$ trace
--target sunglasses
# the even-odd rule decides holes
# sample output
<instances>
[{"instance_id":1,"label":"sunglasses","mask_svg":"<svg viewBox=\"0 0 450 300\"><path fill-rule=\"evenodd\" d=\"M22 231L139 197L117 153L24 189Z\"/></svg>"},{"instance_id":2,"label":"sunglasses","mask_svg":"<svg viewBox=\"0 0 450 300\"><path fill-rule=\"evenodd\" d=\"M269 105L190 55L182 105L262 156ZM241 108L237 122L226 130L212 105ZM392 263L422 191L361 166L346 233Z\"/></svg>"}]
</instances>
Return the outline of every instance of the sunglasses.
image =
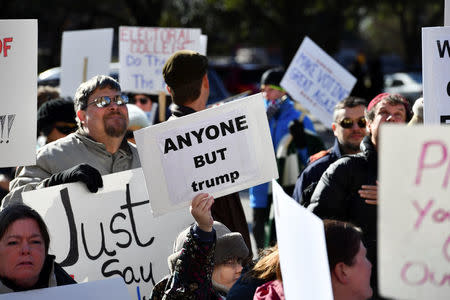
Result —
<instances>
[{"instance_id":1,"label":"sunglasses","mask_svg":"<svg viewBox=\"0 0 450 300\"><path fill-rule=\"evenodd\" d=\"M65 134L67 135L76 131L77 129L77 125L73 125L75 126L55 126L56 129L63 134Z\"/></svg>"},{"instance_id":2,"label":"sunglasses","mask_svg":"<svg viewBox=\"0 0 450 300\"><path fill-rule=\"evenodd\" d=\"M148 101L151 101L147 98L143 97L138 97L140 98L135 98L135 101L133 102L139 102L144 105L147 104Z\"/></svg>"},{"instance_id":3,"label":"sunglasses","mask_svg":"<svg viewBox=\"0 0 450 300\"><path fill-rule=\"evenodd\" d=\"M95 104L97 107L102 108L106 107L110 105L112 101L116 103L119 107L120 106L127 104L128 102L129 101L127 96L125 95L117 95L113 97L105 96L104 96L97 98L91 102L87 104L87 106Z\"/></svg>"},{"instance_id":4,"label":"sunglasses","mask_svg":"<svg viewBox=\"0 0 450 300\"><path fill-rule=\"evenodd\" d=\"M348 118L344 118L339 124L340 124L340 126L346 129L349 129L353 127L354 122L353 120ZM359 128L365 128L366 126L366 120L364 117L360 117L362 118L358 119L357 124Z\"/></svg>"}]
</instances>

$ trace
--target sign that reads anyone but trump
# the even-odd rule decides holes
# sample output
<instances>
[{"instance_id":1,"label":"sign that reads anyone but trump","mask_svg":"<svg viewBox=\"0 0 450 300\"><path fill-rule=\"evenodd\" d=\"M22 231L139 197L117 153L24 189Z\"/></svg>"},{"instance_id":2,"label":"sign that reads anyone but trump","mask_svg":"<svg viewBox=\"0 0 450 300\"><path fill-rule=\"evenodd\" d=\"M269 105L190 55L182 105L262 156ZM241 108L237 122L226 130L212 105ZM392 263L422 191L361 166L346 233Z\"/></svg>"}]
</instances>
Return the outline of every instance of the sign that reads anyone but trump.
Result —
<instances>
[{"instance_id":1,"label":"sign that reads anyone but trump","mask_svg":"<svg viewBox=\"0 0 450 300\"><path fill-rule=\"evenodd\" d=\"M380 161L380 183L378 211L378 258L379 268L378 279L382 295L390 298L411 299L449 299L450 291L450 194L449 190L450 172L450 128L434 126L430 127L385 126L381 128Z\"/></svg>"},{"instance_id":2,"label":"sign that reads anyone but trump","mask_svg":"<svg viewBox=\"0 0 450 300\"><path fill-rule=\"evenodd\" d=\"M37 20L0 20L0 88L2 95L0 99L0 167L8 167L20 165L33 165L36 161L36 96L37 90L36 83L37 77L36 73L37 67Z\"/></svg>"},{"instance_id":3,"label":"sign that reads anyone but trump","mask_svg":"<svg viewBox=\"0 0 450 300\"><path fill-rule=\"evenodd\" d=\"M424 100L424 123L429 124L450 124L450 82L448 74L450 67L450 27L434 27L432 28L422 28L422 55L423 77L423 92Z\"/></svg>"},{"instance_id":4,"label":"sign that reads anyone but trump","mask_svg":"<svg viewBox=\"0 0 450 300\"><path fill-rule=\"evenodd\" d=\"M192 198L199 193L206 192L218 197L245 189L278 177L277 168L266 114L261 93L246 98L208 109L183 117L136 131L135 136L148 190L154 195L151 202L152 210L154 215L160 215L177 208L187 206Z\"/></svg>"},{"instance_id":5,"label":"sign that reads anyone but trump","mask_svg":"<svg viewBox=\"0 0 450 300\"><path fill-rule=\"evenodd\" d=\"M309 38L305 37L294 58L288 68L281 82L281 86L297 101L303 105L325 125L331 128L333 111L335 105L349 95L357 79L341 66Z\"/></svg>"},{"instance_id":6,"label":"sign that reads anyone but trump","mask_svg":"<svg viewBox=\"0 0 450 300\"><path fill-rule=\"evenodd\" d=\"M39 212L44 219L49 229L51 238L50 253L56 255L56 260L78 282L98 280L120 275L126 283L132 299L141 299L148 296L157 282L169 272L167 258L172 252L172 245L178 234L194 220L187 209L176 211L156 219L152 217L149 202L149 196L146 192L142 168L103 176L104 187L96 193L89 192L83 183L75 183L56 186L23 193L24 202Z\"/></svg>"},{"instance_id":7,"label":"sign that reads anyone but trump","mask_svg":"<svg viewBox=\"0 0 450 300\"><path fill-rule=\"evenodd\" d=\"M166 90L162 74L163 67L167 59L176 51L185 49L200 52L202 47L200 41L201 29L175 28L141 27L133 27L121 26L119 29L119 50L120 64L119 77L122 89L125 91L146 93L151 94L157 94Z\"/></svg>"}]
</instances>

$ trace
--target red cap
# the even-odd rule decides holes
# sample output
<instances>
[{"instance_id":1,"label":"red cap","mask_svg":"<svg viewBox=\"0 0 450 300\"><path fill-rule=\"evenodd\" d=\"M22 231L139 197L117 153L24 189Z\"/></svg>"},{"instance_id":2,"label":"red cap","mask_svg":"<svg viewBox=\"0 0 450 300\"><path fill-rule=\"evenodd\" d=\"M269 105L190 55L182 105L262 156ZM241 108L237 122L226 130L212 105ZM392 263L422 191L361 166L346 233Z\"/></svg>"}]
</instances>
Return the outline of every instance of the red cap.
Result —
<instances>
[{"instance_id":1,"label":"red cap","mask_svg":"<svg viewBox=\"0 0 450 300\"><path fill-rule=\"evenodd\" d=\"M409 110L409 104L407 100L402 96L398 94L382 93L380 94L379 94L374 98L372 99L367 108L368 112L369 111L373 108L380 102L384 99L390 96L395 96L401 99L404 105L406 110Z\"/></svg>"}]
</instances>

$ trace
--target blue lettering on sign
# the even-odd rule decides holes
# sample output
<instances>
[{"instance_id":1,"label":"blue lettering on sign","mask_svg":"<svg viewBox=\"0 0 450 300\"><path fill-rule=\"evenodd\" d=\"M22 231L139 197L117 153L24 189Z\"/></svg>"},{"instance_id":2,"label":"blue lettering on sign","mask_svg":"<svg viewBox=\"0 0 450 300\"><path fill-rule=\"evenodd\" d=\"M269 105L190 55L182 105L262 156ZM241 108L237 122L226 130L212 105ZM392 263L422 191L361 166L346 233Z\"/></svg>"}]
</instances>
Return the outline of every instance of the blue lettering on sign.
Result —
<instances>
[{"instance_id":1,"label":"blue lettering on sign","mask_svg":"<svg viewBox=\"0 0 450 300\"><path fill-rule=\"evenodd\" d=\"M134 82L135 88L149 89L152 90L154 89L154 83L152 79L146 80L143 74L133 74L132 77L134 78Z\"/></svg>"},{"instance_id":2,"label":"blue lettering on sign","mask_svg":"<svg viewBox=\"0 0 450 300\"><path fill-rule=\"evenodd\" d=\"M134 55L127 55L126 60L126 65L129 66L137 66L141 65L141 58L133 56Z\"/></svg>"},{"instance_id":3,"label":"blue lettering on sign","mask_svg":"<svg viewBox=\"0 0 450 300\"><path fill-rule=\"evenodd\" d=\"M332 100L334 99L329 98L327 93L322 91L319 89L310 97L329 113L333 113L333 110L336 103Z\"/></svg>"},{"instance_id":4,"label":"blue lettering on sign","mask_svg":"<svg viewBox=\"0 0 450 300\"><path fill-rule=\"evenodd\" d=\"M309 92L310 89L313 84L313 82L309 79L298 69L294 67L293 67L292 71L290 75L290 79L293 80L298 87L306 92Z\"/></svg>"},{"instance_id":5,"label":"blue lettering on sign","mask_svg":"<svg viewBox=\"0 0 450 300\"><path fill-rule=\"evenodd\" d=\"M311 78L315 77L314 76L315 71L319 68L318 64L316 63L308 57L303 53L301 53L299 57L296 61L296 64Z\"/></svg>"},{"instance_id":6,"label":"blue lettering on sign","mask_svg":"<svg viewBox=\"0 0 450 300\"><path fill-rule=\"evenodd\" d=\"M317 81L321 88L329 92L331 88L335 82L335 79L329 74L325 71L324 70L320 70L320 72L317 79L318 79Z\"/></svg>"},{"instance_id":7,"label":"blue lettering on sign","mask_svg":"<svg viewBox=\"0 0 450 300\"><path fill-rule=\"evenodd\" d=\"M165 63L165 59L162 58L156 55L148 54L145 55L145 56L147 59L148 66L150 67L154 66L155 67L163 67Z\"/></svg>"},{"instance_id":8,"label":"blue lettering on sign","mask_svg":"<svg viewBox=\"0 0 450 300\"><path fill-rule=\"evenodd\" d=\"M331 96L332 96L339 101L345 98L349 93L349 91L343 87L342 86L342 85L337 82L336 82L334 87L332 91L331 92Z\"/></svg>"}]
</instances>

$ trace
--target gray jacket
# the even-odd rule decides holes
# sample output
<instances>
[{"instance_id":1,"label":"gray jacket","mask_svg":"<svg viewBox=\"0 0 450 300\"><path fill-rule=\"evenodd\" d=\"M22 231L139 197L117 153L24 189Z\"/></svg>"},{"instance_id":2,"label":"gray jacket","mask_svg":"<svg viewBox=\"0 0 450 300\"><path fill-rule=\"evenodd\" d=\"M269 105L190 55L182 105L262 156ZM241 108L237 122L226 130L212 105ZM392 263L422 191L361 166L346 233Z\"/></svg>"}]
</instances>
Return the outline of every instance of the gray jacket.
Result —
<instances>
[{"instance_id":1,"label":"gray jacket","mask_svg":"<svg viewBox=\"0 0 450 300\"><path fill-rule=\"evenodd\" d=\"M82 163L86 163L97 169L102 176L113 173L140 167L140 162L136 146L124 140L118 151L114 154L109 153L106 149L104 145L93 140L80 131L78 131L44 146L37 151L37 158L36 165L19 167L16 171L16 178L10 182L10 192L5 197L2 202L2 208L13 203L22 202L21 192L23 192L45 187L49 177L53 174L66 170Z\"/></svg>"}]
</instances>

